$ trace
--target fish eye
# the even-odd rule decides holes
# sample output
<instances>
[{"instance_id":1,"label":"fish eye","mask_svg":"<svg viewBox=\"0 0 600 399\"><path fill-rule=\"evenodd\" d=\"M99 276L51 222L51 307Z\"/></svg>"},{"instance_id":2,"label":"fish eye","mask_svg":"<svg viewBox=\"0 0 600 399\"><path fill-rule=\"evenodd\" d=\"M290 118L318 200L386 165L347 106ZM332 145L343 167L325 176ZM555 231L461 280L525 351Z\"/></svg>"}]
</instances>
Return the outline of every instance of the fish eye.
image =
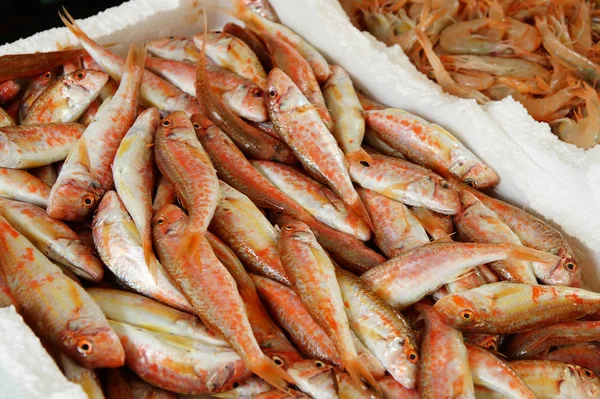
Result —
<instances>
[{"instance_id":1,"label":"fish eye","mask_svg":"<svg viewBox=\"0 0 600 399\"><path fill-rule=\"evenodd\" d=\"M278 94L277 93L276 89L272 86L268 88L270 89L269 90L268 93L270 97L274 97Z\"/></svg>"},{"instance_id":2,"label":"fish eye","mask_svg":"<svg viewBox=\"0 0 600 399\"><path fill-rule=\"evenodd\" d=\"M565 264L565 268L570 271L574 271L575 270L577 266L572 262L568 262Z\"/></svg>"},{"instance_id":3,"label":"fish eye","mask_svg":"<svg viewBox=\"0 0 600 399\"><path fill-rule=\"evenodd\" d=\"M86 74L85 71L79 71L75 76L76 79L79 80L83 79L84 78Z\"/></svg>"},{"instance_id":4,"label":"fish eye","mask_svg":"<svg viewBox=\"0 0 600 399\"><path fill-rule=\"evenodd\" d=\"M170 119L164 119L162 123L162 126L168 127L169 126L173 123L172 122Z\"/></svg>"},{"instance_id":5,"label":"fish eye","mask_svg":"<svg viewBox=\"0 0 600 399\"><path fill-rule=\"evenodd\" d=\"M315 364L316 367L319 368L324 367L325 365L324 363L320 361L316 361Z\"/></svg>"},{"instance_id":6,"label":"fish eye","mask_svg":"<svg viewBox=\"0 0 600 399\"><path fill-rule=\"evenodd\" d=\"M468 179L464 181L464 183L473 188L476 188L477 187L476 183L472 180L470 179Z\"/></svg>"},{"instance_id":7,"label":"fish eye","mask_svg":"<svg viewBox=\"0 0 600 399\"><path fill-rule=\"evenodd\" d=\"M407 358L412 364L416 364L419 360L419 357L416 351L412 349L411 349L407 351Z\"/></svg>"},{"instance_id":8,"label":"fish eye","mask_svg":"<svg viewBox=\"0 0 600 399\"><path fill-rule=\"evenodd\" d=\"M240 383L239 382L235 382L232 384L232 388L235 389L239 387L240 385Z\"/></svg>"},{"instance_id":9,"label":"fish eye","mask_svg":"<svg viewBox=\"0 0 600 399\"><path fill-rule=\"evenodd\" d=\"M444 181L443 182L442 180L441 187L445 189L449 189L450 188L450 184L448 182Z\"/></svg>"},{"instance_id":10,"label":"fish eye","mask_svg":"<svg viewBox=\"0 0 600 399\"><path fill-rule=\"evenodd\" d=\"M474 318L474 314L472 310L467 309L460 312L460 316L464 321L471 322Z\"/></svg>"},{"instance_id":11,"label":"fish eye","mask_svg":"<svg viewBox=\"0 0 600 399\"><path fill-rule=\"evenodd\" d=\"M82 339L77 342L77 350L82 356L86 356L92 353L93 349L93 347L92 342L86 339Z\"/></svg>"},{"instance_id":12,"label":"fish eye","mask_svg":"<svg viewBox=\"0 0 600 399\"><path fill-rule=\"evenodd\" d=\"M586 377L590 378L594 378L595 376L594 372L592 370L585 368L583 368L583 372Z\"/></svg>"},{"instance_id":13,"label":"fish eye","mask_svg":"<svg viewBox=\"0 0 600 399\"><path fill-rule=\"evenodd\" d=\"M44 75L45 78L50 78L52 75L53 74L49 71L47 71Z\"/></svg>"},{"instance_id":14,"label":"fish eye","mask_svg":"<svg viewBox=\"0 0 600 399\"><path fill-rule=\"evenodd\" d=\"M263 96L263 91L261 89L257 88L254 88L251 93L253 97L254 97L258 98Z\"/></svg>"},{"instance_id":15,"label":"fish eye","mask_svg":"<svg viewBox=\"0 0 600 399\"><path fill-rule=\"evenodd\" d=\"M198 129L200 128L200 124L196 123L194 123L193 126L194 129Z\"/></svg>"},{"instance_id":16,"label":"fish eye","mask_svg":"<svg viewBox=\"0 0 600 399\"><path fill-rule=\"evenodd\" d=\"M290 225L286 225L285 228L287 230L291 230L294 228Z\"/></svg>"},{"instance_id":17,"label":"fish eye","mask_svg":"<svg viewBox=\"0 0 600 399\"><path fill-rule=\"evenodd\" d=\"M91 207L93 206L95 202L95 198L91 194L87 194L82 197L82 204L86 207Z\"/></svg>"},{"instance_id":18,"label":"fish eye","mask_svg":"<svg viewBox=\"0 0 600 399\"><path fill-rule=\"evenodd\" d=\"M155 223L158 225L160 225L164 224L165 220L164 217L160 216L162 217L157 218Z\"/></svg>"},{"instance_id":19,"label":"fish eye","mask_svg":"<svg viewBox=\"0 0 600 399\"><path fill-rule=\"evenodd\" d=\"M489 342L486 344L486 348L491 351L497 351L497 347L495 343L496 342Z\"/></svg>"},{"instance_id":20,"label":"fish eye","mask_svg":"<svg viewBox=\"0 0 600 399\"><path fill-rule=\"evenodd\" d=\"M366 167L370 167L370 164L366 161L360 161L360 164Z\"/></svg>"},{"instance_id":21,"label":"fish eye","mask_svg":"<svg viewBox=\"0 0 600 399\"><path fill-rule=\"evenodd\" d=\"M284 365L284 361L278 356L273 356L272 359L275 364L279 366L283 366Z\"/></svg>"}]
</instances>

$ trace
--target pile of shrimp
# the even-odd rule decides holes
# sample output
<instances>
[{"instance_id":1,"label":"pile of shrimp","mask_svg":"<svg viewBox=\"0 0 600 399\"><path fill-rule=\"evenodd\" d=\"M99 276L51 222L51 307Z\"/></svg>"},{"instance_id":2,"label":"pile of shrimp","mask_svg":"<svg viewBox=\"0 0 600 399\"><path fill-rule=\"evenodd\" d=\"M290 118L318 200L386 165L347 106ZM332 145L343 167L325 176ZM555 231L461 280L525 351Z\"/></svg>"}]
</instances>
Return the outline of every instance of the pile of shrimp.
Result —
<instances>
[{"instance_id":1,"label":"pile of shrimp","mask_svg":"<svg viewBox=\"0 0 600 399\"><path fill-rule=\"evenodd\" d=\"M568 0L340 0L355 26L370 33L388 45L399 45L418 69L436 82L448 93L464 98L474 99L481 103L511 96L522 104L534 119L549 123L553 132L563 141L588 150L600 142L600 132L596 127L600 121L600 103L596 83L600 78L600 1Z\"/></svg>"}]
</instances>

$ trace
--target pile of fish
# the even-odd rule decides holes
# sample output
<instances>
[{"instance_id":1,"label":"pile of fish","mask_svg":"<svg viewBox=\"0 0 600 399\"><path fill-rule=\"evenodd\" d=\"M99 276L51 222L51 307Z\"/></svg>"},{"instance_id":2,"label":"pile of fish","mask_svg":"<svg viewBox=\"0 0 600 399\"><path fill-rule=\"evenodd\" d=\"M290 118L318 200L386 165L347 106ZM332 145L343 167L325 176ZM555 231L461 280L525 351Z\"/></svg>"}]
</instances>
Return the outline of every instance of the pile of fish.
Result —
<instances>
[{"instance_id":1,"label":"pile of fish","mask_svg":"<svg viewBox=\"0 0 600 399\"><path fill-rule=\"evenodd\" d=\"M14 91L0 91L3 120L0 132L0 306L14 305L70 380L80 383L90 398L191 398L203 395L231 398L600 398L600 294L580 288L581 274L572 250L560 232L535 216L483 193L500 182L495 172L447 131L403 110L389 109L356 92L349 76L341 67L329 64L310 44L281 24L267 3L252 1L231 10L245 25L227 24L221 32L200 32L192 38L170 37L130 47L126 60L90 39L66 11L60 16L84 49L0 58L1 85Z\"/></svg>"}]
</instances>

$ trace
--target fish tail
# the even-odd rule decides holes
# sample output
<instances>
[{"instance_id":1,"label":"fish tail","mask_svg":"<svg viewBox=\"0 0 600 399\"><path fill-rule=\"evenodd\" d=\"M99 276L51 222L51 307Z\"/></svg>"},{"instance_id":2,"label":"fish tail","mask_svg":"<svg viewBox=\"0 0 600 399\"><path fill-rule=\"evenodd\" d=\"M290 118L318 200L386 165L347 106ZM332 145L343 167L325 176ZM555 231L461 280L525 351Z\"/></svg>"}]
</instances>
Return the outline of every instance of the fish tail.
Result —
<instances>
[{"instance_id":1,"label":"fish tail","mask_svg":"<svg viewBox=\"0 0 600 399\"><path fill-rule=\"evenodd\" d=\"M369 214L366 208L360 199L360 198L357 194L355 198L351 203L347 203L350 211L364 220L367 225L371 231L374 231L374 226L371 219Z\"/></svg>"},{"instance_id":2,"label":"fish tail","mask_svg":"<svg viewBox=\"0 0 600 399\"><path fill-rule=\"evenodd\" d=\"M64 6L61 13L61 11L58 12L60 18L65 25L71 32L74 35L81 41L93 41L87 35L79 26L75 21L75 20L68 12Z\"/></svg>"},{"instance_id":3,"label":"fish tail","mask_svg":"<svg viewBox=\"0 0 600 399\"><path fill-rule=\"evenodd\" d=\"M513 259L534 262L550 264L561 261L558 256L545 252L531 248L516 244L505 244L509 245L509 249L508 258Z\"/></svg>"},{"instance_id":4,"label":"fish tail","mask_svg":"<svg viewBox=\"0 0 600 399\"><path fill-rule=\"evenodd\" d=\"M362 379L364 379L370 386L379 391L379 386L376 380L371 373L366 367L363 363L362 364L357 356L352 359L347 359L344 361L342 361L344 367L354 381L359 385L363 385Z\"/></svg>"},{"instance_id":5,"label":"fish tail","mask_svg":"<svg viewBox=\"0 0 600 399\"><path fill-rule=\"evenodd\" d=\"M257 364L254 364L248 367L252 372L280 391L285 392L289 391L288 383L291 384L295 384L294 379L282 368L278 366L269 358L265 355L263 355Z\"/></svg>"},{"instance_id":6,"label":"fish tail","mask_svg":"<svg viewBox=\"0 0 600 399\"><path fill-rule=\"evenodd\" d=\"M126 60L126 65L125 70L131 71L134 68L143 71L144 66L147 52L145 42L142 46L138 46L136 42L133 42L130 47L128 53Z\"/></svg>"}]
</instances>

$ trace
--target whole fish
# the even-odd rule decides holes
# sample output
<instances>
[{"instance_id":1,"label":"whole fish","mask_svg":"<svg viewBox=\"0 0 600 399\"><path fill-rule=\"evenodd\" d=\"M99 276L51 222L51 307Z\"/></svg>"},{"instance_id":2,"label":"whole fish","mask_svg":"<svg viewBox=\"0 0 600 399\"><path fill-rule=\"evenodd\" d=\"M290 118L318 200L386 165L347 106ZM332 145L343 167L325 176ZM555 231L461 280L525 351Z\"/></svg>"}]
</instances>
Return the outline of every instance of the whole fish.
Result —
<instances>
[{"instance_id":1,"label":"whole fish","mask_svg":"<svg viewBox=\"0 0 600 399\"><path fill-rule=\"evenodd\" d=\"M51 191L48 206L48 214L54 218L72 221L81 221L93 213L105 192L111 189L114 185L111 167L121 141L135 120L137 110L138 94L143 71L143 66L145 51L138 48L133 44L128 53L126 69L117 92L99 111L93 123L89 125L67 158Z\"/></svg>"},{"instance_id":2,"label":"whole fish","mask_svg":"<svg viewBox=\"0 0 600 399\"><path fill-rule=\"evenodd\" d=\"M167 38L158 39L147 42L147 47L148 51L157 56L164 59L178 61L186 61L190 63L195 63L199 61L200 57L200 52L192 39L184 37L175 37L171 36Z\"/></svg>"},{"instance_id":3,"label":"whole fish","mask_svg":"<svg viewBox=\"0 0 600 399\"><path fill-rule=\"evenodd\" d=\"M0 105L6 104L10 102L20 93L21 87L17 81L11 80L4 80L0 85Z\"/></svg>"},{"instance_id":4,"label":"whole fish","mask_svg":"<svg viewBox=\"0 0 600 399\"><path fill-rule=\"evenodd\" d=\"M161 121L155 137L155 154L157 166L161 172L173 185L180 200L189 213L189 232L196 234L204 234L212 218L220 198L220 190L216 172L209 157L198 140L191 122L185 113L177 110ZM191 236L185 238L192 240Z\"/></svg>"},{"instance_id":5,"label":"whole fish","mask_svg":"<svg viewBox=\"0 0 600 399\"><path fill-rule=\"evenodd\" d=\"M298 389L314 398L331 399L338 399L336 384L332 372L331 367L319 360L305 360L297 362L290 366L288 372L296 382Z\"/></svg>"},{"instance_id":6,"label":"whole fish","mask_svg":"<svg viewBox=\"0 0 600 399\"><path fill-rule=\"evenodd\" d=\"M162 114L166 114L179 110L183 110L188 116L201 111L196 99L188 94L178 89L152 73L143 69L143 79L139 90L140 98L140 103L145 107L156 107ZM126 61L98 44L86 35L71 16L64 10L64 14L60 14L61 19L74 36L80 40L82 46L88 53L100 66L105 71L114 79L118 81L122 79L126 69Z\"/></svg>"},{"instance_id":7,"label":"whole fish","mask_svg":"<svg viewBox=\"0 0 600 399\"><path fill-rule=\"evenodd\" d=\"M126 354L126 363L128 367L145 381L160 388L180 394L208 394L229 389L237 382L243 381L251 375L239 356L230 347L210 346L190 338L167 333L160 332L115 321L109 320L110 325L121 340Z\"/></svg>"},{"instance_id":8,"label":"whole fish","mask_svg":"<svg viewBox=\"0 0 600 399\"><path fill-rule=\"evenodd\" d=\"M578 365L578 366L592 370L597 376L600 375L600 343L594 343L577 344L556 349L546 354L535 357L540 360L549 360Z\"/></svg>"},{"instance_id":9,"label":"whole fish","mask_svg":"<svg viewBox=\"0 0 600 399\"><path fill-rule=\"evenodd\" d=\"M408 160L426 167L443 176L454 175L464 182L480 189L492 187L498 184L499 178L497 174L480 160L456 138L440 126L433 124L405 111L396 109L366 111L366 123L381 140L404 154Z\"/></svg>"},{"instance_id":10,"label":"whole fish","mask_svg":"<svg viewBox=\"0 0 600 399\"><path fill-rule=\"evenodd\" d=\"M560 347L569 345L594 341L600 341L600 321L572 321L552 325L539 328L520 333L514 336L505 348L506 355L511 359L518 358L526 359L535 357L547 352L553 347Z\"/></svg>"},{"instance_id":11,"label":"whole fish","mask_svg":"<svg viewBox=\"0 0 600 399\"><path fill-rule=\"evenodd\" d=\"M600 294L580 289L561 286L551 286L520 284L499 282L482 286L465 292L449 295L436 302L435 308L445 322L463 331L499 334L520 332L561 322L577 319L600 310Z\"/></svg>"},{"instance_id":12,"label":"whole fish","mask_svg":"<svg viewBox=\"0 0 600 399\"><path fill-rule=\"evenodd\" d=\"M18 169L33 168L48 165L55 162L64 160L86 128L82 125L74 123L50 123L44 124L23 126L9 126L0 128L0 167Z\"/></svg>"},{"instance_id":13,"label":"whole fish","mask_svg":"<svg viewBox=\"0 0 600 399\"><path fill-rule=\"evenodd\" d=\"M115 189L127 211L130 215L140 235L146 263L151 267L151 261L154 256L152 248L152 233L151 220L153 215L152 208L152 194L154 186L155 173L153 145L155 133L158 127L160 115L156 108L149 108L141 113L121 141L112 164L112 171Z\"/></svg>"},{"instance_id":14,"label":"whole fish","mask_svg":"<svg viewBox=\"0 0 600 399\"><path fill-rule=\"evenodd\" d=\"M104 274L103 264L95 255L95 250L93 246L82 242L77 234L63 222L49 217L44 209L34 205L6 199L0 199L0 213L11 225L15 229L32 243L47 257L78 276L91 281L101 281Z\"/></svg>"},{"instance_id":15,"label":"whole fish","mask_svg":"<svg viewBox=\"0 0 600 399\"><path fill-rule=\"evenodd\" d=\"M163 207L168 204L172 204L175 200L177 196L175 189L171 182L161 174L159 174L158 179L156 186L157 186L152 205L153 214L159 211Z\"/></svg>"},{"instance_id":16,"label":"whole fish","mask_svg":"<svg viewBox=\"0 0 600 399\"><path fill-rule=\"evenodd\" d=\"M0 197L28 203L46 208L47 206L51 188L44 182L24 170L0 168Z\"/></svg>"},{"instance_id":17,"label":"whole fish","mask_svg":"<svg viewBox=\"0 0 600 399\"><path fill-rule=\"evenodd\" d=\"M495 391L510 399L536 399L537 397L510 367L510 366L498 357L484 349L472 344L466 343L469 365L471 370L473 381L476 385L482 386Z\"/></svg>"},{"instance_id":18,"label":"whole fish","mask_svg":"<svg viewBox=\"0 0 600 399\"><path fill-rule=\"evenodd\" d=\"M293 382L289 375L262 352L255 338L242 300L238 292L235 281L215 255L207 240L203 236L192 251L181 252L182 241L187 231L187 216L175 205L167 205L154 216L153 223L153 235L156 247L162 262L170 276L192 305L194 311L208 327L221 333L230 345L239 355L250 370L280 390L285 390L286 381Z\"/></svg>"},{"instance_id":19,"label":"whole fish","mask_svg":"<svg viewBox=\"0 0 600 399\"><path fill-rule=\"evenodd\" d=\"M455 398L467 399L475 397L473 379L469 365L467 349L464 343L461 332L444 323L444 322L429 304L420 301L415 307L424 321L424 331L421 340L421 353L419 365L419 392L422 399Z\"/></svg>"},{"instance_id":20,"label":"whole fish","mask_svg":"<svg viewBox=\"0 0 600 399\"><path fill-rule=\"evenodd\" d=\"M220 182L222 196L210 225L210 230L227 244L236 254L251 272L271 278L286 285L290 283L280 259L277 248L278 233L267 219L248 197L224 183Z\"/></svg>"},{"instance_id":21,"label":"whole fish","mask_svg":"<svg viewBox=\"0 0 600 399\"><path fill-rule=\"evenodd\" d=\"M359 240L350 235L339 232L320 222L310 215L298 204L271 184L268 180L257 171L234 144L229 137L202 115L198 114L191 117L196 133L210 157L217 171L219 178L231 186L249 197L258 207L285 212L308 223L331 256L342 266L354 270L364 271L377 264L384 262L385 258L369 248Z\"/></svg>"},{"instance_id":22,"label":"whole fish","mask_svg":"<svg viewBox=\"0 0 600 399\"><path fill-rule=\"evenodd\" d=\"M240 76L235 73L216 66L207 65L207 73L211 90L221 98L225 105L231 109L235 114L248 120L258 122L263 122L267 120L266 108L263 95L263 90L251 81ZM196 74L196 67L188 63L148 57L146 61L146 67L150 70L187 93L195 96Z\"/></svg>"},{"instance_id":23,"label":"whole fish","mask_svg":"<svg viewBox=\"0 0 600 399\"><path fill-rule=\"evenodd\" d=\"M217 237L208 231L206 237L217 257L220 261L230 273L236 282L238 290L246 308L246 312L254 334L259 344L265 353L274 360L276 364L286 369L295 362L302 360L301 356L288 340L282 331L274 322L270 317L259 297L253 282L234 252Z\"/></svg>"},{"instance_id":24,"label":"whole fish","mask_svg":"<svg viewBox=\"0 0 600 399\"><path fill-rule=\"evenodd\" d=\"M348 210L346 206L336 194L328 188L309 177L297 168L269 161L251 161L253 166L276 187L295 201L318 220L339 231L350 234L363 241L368 241L371 236L370 228L358 216Z\"/></svg>"},{"instance_id":25,"label":"whole fish","mask_svg":"<svg viewBox=\"0 0 600 399\"><path fill-rule=\"evenodd\" d=\"M429 170L404 160L370 153L371 161L349 159L349 171L351 179L364 188L377 192L390 198L408 205L425 207L439 213L448 214L456 214L460 209L460 201L456 193L444 179Z\"/></svg>"},{"instance_id":26,"label":"whole fish","mask_svg":"<svg viewBox=\"0 0 600 399\"><path fill-rule=\"evenodd\" d=\"M274 160L284 163L295 163L296 160L291 150L282 142L278 139L272 137L247 123L229 109L219 97L212 92L206 65L206 58L202 57L197 67L196 78L196 91L198 99L205 115L211 121L231 138L244 154L256 159ZM206 126L208 123L200 120L193 120L200 126ZM204 46L202 50L207 50Z\"/></svg>"},{"instance_id":27,"label":"whole fish","mask_svg":"<svg viewBox=\"0 0 600 399\"><path fill-rule=\"evenodd\" d=\"M282 40L264 33L261 37L267 46L273 64L273 68L281 69L294 83L306 98L315 108L325 125L329 130L333 131L334 127L333 119L329 111L319 84L309 63L291 46Z\"/></svg>"},{"instance_id":28,"label":"whole fish","mask_svg":"<svg viewBox=\"0 0 600 399\"><path fill-rule=\"evenodd\" d=\"M357 190L370 215L372 221L374 225L374 241L377 245L388 258L394 257L407 250L427 244L429 240L427 233L419 221L404 204L367 189L361 188Z\"/></svg>"},{"instance_id":29,"label":"whole fish","mask_svg":"<svg viewBox=\"0 0 600 399\"><path fill-rule=\"evenodd\" d=\"M336 273L350 327L370 351L378 358L389 373L399 382L408 389L416 388L417 371L419 359L418 350L415 337L410 327L400 313L379 298L356 276L337 267Z\"/></svg>"},{"instance_id":30,"label":"whole fish","mask_svg":"<svg viewBox=\"0 0 600 399\"><path fill-rule=\"evenodd\" d=\"M334 122L333 133L338 143L346 156L368 161L370 158L364 151L361 146L365 133L365 124L363 112L364 112L353 86L351 79L345 70L339 66L335 65L331 67L331 75L325 83L323 89L323 95Z\"/></svg>"},{"instance_id":31,"label":"whole fish","mask_svg":"<svg viewBox=\"0 0 600 399\"><path fill-rule=\"evenodd\" d=\"M63 274L59 267L53 264L22 235L11 226L4 218L0 217L0 263L7 284L20 306L22 314L33 330L43 338L77 361L80 365L91 368L108 367L118 367L124 364L124 352L118 338L112 330L99 307L80 285Z\"/></svg>"},{"instance_id":32,"label":"whole fish","mask_svg":"<svg viewBox=\"0 0 600 399\"><path fill-rule=\"evenodd\" d=\"M60 366L65 376L70 381L74 383L79 384L89 399L104 399L105 397L102 390L98 376L94 370L81 366L64 354L59 355Z\"/></svg>"},{"instance_id":33,"label":"whole fish","mask_svg":"<svg viewBox=\"0 0 600 399\"><path fill-rule=\"evenodd\" d=\"M461 240L468 242L493 243L511 243L521 245L521 241L515 233L503 222L498 217L495 213L486 207L473 195L465 191L460 191L459 195L463 205L461 210L458 214L454 215L454 221ZM538 284L532 263L525 261L512 260L509 262L503 261L491 263L488 265L494 272L505 280L517 283Z\"/></svg>"},{"instance_id":34,"label":"whole fish","mask_svg":"<svg viewBox=\"0 0 600 399\"><path fill-rule=\"evenodd\" d=\"M219 66L234 72L243 77L252 81L260 88L264 90L267 84L267 76L259 60L256 55L245 42L234 36L224 32L215 33L209 32L205 34L196 34L193 39L195 45L199 49L206 46L206 56L208 57Z\"/></svg>"},{"instance_id":35,"label":"whole fish","mask_svg":"<svg viewBox=\"0 0 600 399\"><path fill-rule=\"evenodd\" d=\"M378 380L378 384L381 392L385 399L394 399L398 398L409 399L419 399L420 397L417 389L408 389L398 382L392 377L388 375Z\"/></svg>"},{"instance_id":36,"label":"whole fish","mask_svg":"<svg viewBox=\"0 0 600 399\"><path fill-rule=\"evenodd\" d=\"M238 6L232 12L234 17L244 22L246 26L254 30L258 33L265 31L274 37L283 40L297 51L310 65L319 83L324 83L331 74L329 64L325 58L309 43L300 36L288 28L281 24L252 12L248 8Z\"/></svg>"},{"instance_id":37,"label":"whole fish","mask_svg":"<svg viewBox=\"0 0 600 399\"><path fill-rule=\"evenodd\" d=\"M152 252L150 252L150 267L146 262L141 236L128 212L115 191L109 191L104 195L93 221L93 234L95 245L99 255L106 265L122 284L142 294L179 309L191 312L191 306L182 294L173 284ZM156 278L152 275L152 271L156 271Z\"/></svg>"},{"instance_id":38,"label":"whole fish","mask_svg":"<svg viewBox=\"0 0 600 399\"><path fill-rule=\"evenodd\" d=\"M450 242L446 243L433 243L404 252L398 256L382 264L371 269L362 275L361 279L382 298L395 307L404 308L416 302L435 291L445 284L470 271L476 266L499 260L519 259L555 262L557 258L549 254L519 245L507 244L486 244Z\"/></svg>"},{"instance_id":39,"label":"whole fish","mask_svg":"<svg viewBox=\"0 0 600 399\"><path fill-rule=\"evenodd\" d=\"M18 121L21 125L27 114L30 107L38 97L57 77L57 73L53 70L48 70L48 71L31 79L24 92L18 108Z\"/></svg>"},{"instance_id":40,"label":"whole fish","mask_svg":"<svg viewBox=\"0 0 600 399\"><path fill-rule=\"evenodd\" d=\"M109 77L105 72L87 69L81 69L55 80L44 89L32 103L26 111L21 123L25 125L29 125L47 123L64 123L75 122L84 112L92 102L99 94L100 90L106 83Z\"/></svg>"},{"instance_id":41,"label":"whole fish","mask_svg":"<svg viewBox=\"0 0 600 399\"><path fill-rule=\"evenodd\" d=\"M247 44L259 59L265 71L268 71L272 69L272 62L267 48L257 33L252 30L233 23L228 23L223 27L223 31L238 38Z\"/></svg>"},{"instance_id":42,"label":"whole fish","mask_svg":"<svg viewBox=\"0 0 600 399\"><path fill-rule=\"evenodd\" d=\"M291 340L295 345L307 358L318 359L332 365L341 366L340 360L336 350L327 334L314 320L300 299L292 289L271 279L254 274L250 274L257 291L271 315L275 320L288 334Z\"/></svg>"},{"instance_id":43,"label":"whole fish","mask_svg":"<svg viewBox=\"0 0 600 399\"><path fill-rule=\"evenodd\" d=\"M189 338L207 346L222 347L227 348L228 344L219 334L208 328L192 314L183 312L144 296L130 292L104 288L88 288L87 292L93 298L104 313L107 319L129 325L176 336Z\"/></svg>"},{"instance_id":44,"label":"whole fish","mask_svg":"<svg viewBox=\"0 0 600 399\"><path fill-rule=\"evenodd\" d=\"M365 378L373 387L377 387L376 381L364 364L360 362L353 342L348 319L344 311L344 305L341 292L336 278L334 266L326 253L319 244L308 226L300 221L295 221L282 226L279 244L279 253L285 269L295 291L315 320L326 332L338 351L341 363L356 382L360 384L360 377Z\"/></svg>"},{"instance_id":45,"label":"whole fish","mask_svg":"<svg viewBox=\"0 0 600 399\"><path fill-rule=\"evenodd\" d=\"M479 199L483 204L497 215L519 238L523 245L557 255L561 258L559 266L546 264L547 269L538 269L535 273L548 284L559 284L577 287L581 284L581 271L578 265L573 251L564 236L555 228L540 219L521 209L500 200L488 196L479 191L459 182L455 179L448 179L452 186L458 191L468 191ZM540 268L540 265L533 265Z\"/></svg>"},{"instance_id":46,"label":"whole fish","mask_svg":"<svg viewBox=\"0 0 600 399\"><path fill-rule=\"evenodd\" d=\"M333 136L327 128L316 110L287 75L282 71L276 68L269 73L268 82L267 103L270 117L280 136L290 147L308 173L317 180L325 184L335 192L352 212L363 218L371 229L372 225L368 214L353 186L348 173L348 165L344 156Z\"/></svg>"},{"instance_id":47,"label":"whole fish","mask_svg":"<svg viewBox=\"0 0 600 399\"><path fill-rule=\"evenodd\" d=\"M271 386L263 380L254 376L240 383L233 383L232 389L224 392L216 393L210 396L223 399L254 399L258 394L272 390ZM192 396L185 396L180 399L205 399L204 397Z\"/></svg>"},{"instance_id":48,"label":"whole fish","mask_svg":"<svg viewBox=\"0 0 600 399\"><path fill-rule=\"evenodd\" d=\"M543 398L572 399L570 398L587 399L598 398L600 395L600 379L590 370L574 365L551 361L521 360L508 363L516 373L528 386L538 398Z\"/></svg>"}]
</instances>

